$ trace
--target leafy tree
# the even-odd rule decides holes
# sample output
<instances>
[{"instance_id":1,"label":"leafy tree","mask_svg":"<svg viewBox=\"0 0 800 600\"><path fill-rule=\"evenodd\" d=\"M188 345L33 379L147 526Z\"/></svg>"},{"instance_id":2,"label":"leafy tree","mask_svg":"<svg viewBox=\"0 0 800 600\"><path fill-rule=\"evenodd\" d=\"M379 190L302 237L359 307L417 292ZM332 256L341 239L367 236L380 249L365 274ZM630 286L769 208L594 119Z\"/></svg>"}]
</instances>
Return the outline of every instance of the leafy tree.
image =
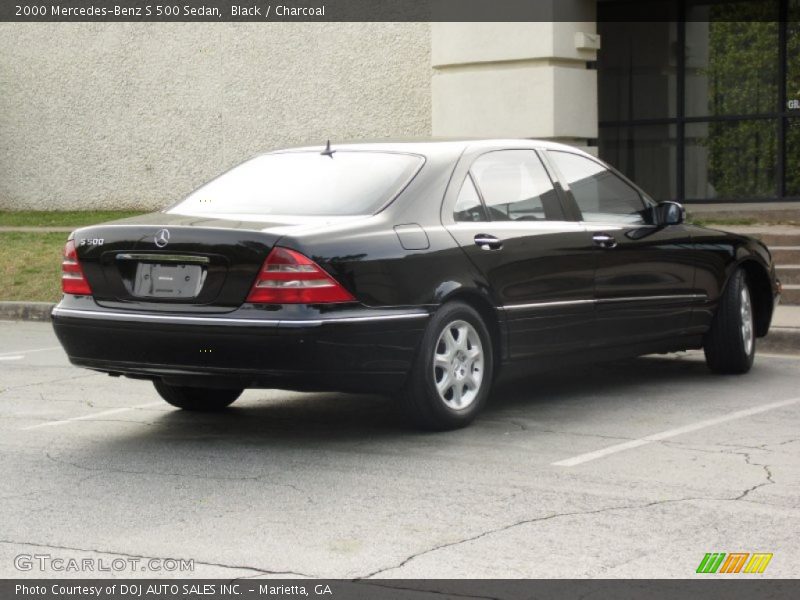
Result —
<instances>
[{"instance_id":1,"label":"leafy tree","mask_svg":"<svg viewBox=\"0 0 800 600\"><path fill-rule=\"evenodd\" d=\"M778 79L778 24L774 19L775 2L720 3L711 6L708 38L709 56L707 67L700 72L707 82L708 113L712 115L744 115L775 112L778 107L779 84ZM773 196L776 192L777 156L777 129L774 119L748 119L734 122L712 122L708 124L708 137L698 143L708 148L708 181L713 190L708 190L708 194L724 198Z\"/></svg>"}]
</instances>

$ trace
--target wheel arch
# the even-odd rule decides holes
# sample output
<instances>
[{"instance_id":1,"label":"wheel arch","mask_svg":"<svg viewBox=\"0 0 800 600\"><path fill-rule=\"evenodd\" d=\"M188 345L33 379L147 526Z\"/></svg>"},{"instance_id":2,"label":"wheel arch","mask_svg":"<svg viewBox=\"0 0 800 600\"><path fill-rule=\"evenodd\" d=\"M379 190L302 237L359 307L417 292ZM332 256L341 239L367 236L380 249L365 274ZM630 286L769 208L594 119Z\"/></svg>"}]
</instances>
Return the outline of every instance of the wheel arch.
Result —
<instances>
[{"instance_id":1,"label":"wheel arch","mask_svg":"<svg viewBox=\"0 0 800 600\"><path fill-rule=\"evenodd\" d=\"M506 357L505 350L506 346L504 325L501 314L488 298L477 290L459 288L442 298L440 306L453 301L460 301L477 311L484 321L490 333L493 353L495 378Z\"/></svg>"}]
</instances>

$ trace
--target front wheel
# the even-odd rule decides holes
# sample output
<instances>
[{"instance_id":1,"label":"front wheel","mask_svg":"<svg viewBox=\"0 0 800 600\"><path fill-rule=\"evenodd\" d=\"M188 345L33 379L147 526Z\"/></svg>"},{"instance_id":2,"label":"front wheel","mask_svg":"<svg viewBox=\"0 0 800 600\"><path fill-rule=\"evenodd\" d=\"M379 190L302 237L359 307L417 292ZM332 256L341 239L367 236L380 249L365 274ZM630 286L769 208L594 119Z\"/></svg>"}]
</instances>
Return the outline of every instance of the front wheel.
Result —
<instances>
[{"instance_id":1,"label":"front wheel","mask_svg":"<svg viewBox=\"0 0 800 600\"><path fill-rule=\"evenodd\" d=\"M704 351L708 367L714 372L726 374L741 374L749 371L754 361L755 349L755 330L751 297L745 274L741 269L733 274L720 300L718 308L704 342Z\"/></svg>"},{"instance_id":2,"label":"front wheel","mask_svg":"<svg viewBox=\"0 0 800 600\"><path fill-rule=\"evenodd\" d=\"M201 412L210 412L222 410L234 402L242 393L244 389L225 389L203 388L169 385L160 380L154 380L153 383L158 393L165 401L174 406L185 410Z\"/></svg>"},{"instance_id":3,"label":"front wheel","mask_svg":"<svg viewBox=\"0 0 800 600\"><path fill-rule=\"evenodd\" d=\"M491 337L480 315L471 306L458 302L452 302L445 305L433 315L424 334L419 353L402 394L406 408L414 421L421 427L431 430L446 430L464 427L472 421L486 403L492 381L493 357Z\"/></svg>"}]
</instances>

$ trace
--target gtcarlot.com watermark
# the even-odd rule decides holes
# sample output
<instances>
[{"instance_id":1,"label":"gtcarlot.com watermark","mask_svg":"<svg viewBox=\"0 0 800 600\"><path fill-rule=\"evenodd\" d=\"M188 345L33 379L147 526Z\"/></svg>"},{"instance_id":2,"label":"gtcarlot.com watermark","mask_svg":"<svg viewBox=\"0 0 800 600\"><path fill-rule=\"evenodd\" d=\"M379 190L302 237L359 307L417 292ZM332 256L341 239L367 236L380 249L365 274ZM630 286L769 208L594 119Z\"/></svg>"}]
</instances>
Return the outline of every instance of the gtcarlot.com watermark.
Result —
<instances>
[{"instance_id":1,"label":"gtcarlot.com watermark","mask_svg":"<svg viewBox=\"0 0 800 600\"><path fill-rule=\"evenodd\" d=\"M14 557L14 565L17 570L22 571L86 573L155 572L169 572L182 573L194 571L194 559L120 557L111 559L105 558L77 558L54 556L50 554L20 554Z\"/></svg>"}]
</instances>

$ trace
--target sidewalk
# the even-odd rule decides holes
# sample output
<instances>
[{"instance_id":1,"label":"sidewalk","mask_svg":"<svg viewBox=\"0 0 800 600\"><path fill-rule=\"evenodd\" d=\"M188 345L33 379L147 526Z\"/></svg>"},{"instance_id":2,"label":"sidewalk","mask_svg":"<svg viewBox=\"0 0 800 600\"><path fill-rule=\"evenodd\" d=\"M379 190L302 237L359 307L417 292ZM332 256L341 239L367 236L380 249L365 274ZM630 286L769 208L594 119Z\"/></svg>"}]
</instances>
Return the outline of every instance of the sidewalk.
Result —
<instances>
[{"instance_id":1,"label":"sidewalk","mask_svg":"<svg viewBox=\"0 0 800 600\"><path fill-rule=\"evenodd\" d=\"M789 328L800 330L800 306L779 306L776 311L772 323L772 327Z\"/></svg>"}]
</instances>

